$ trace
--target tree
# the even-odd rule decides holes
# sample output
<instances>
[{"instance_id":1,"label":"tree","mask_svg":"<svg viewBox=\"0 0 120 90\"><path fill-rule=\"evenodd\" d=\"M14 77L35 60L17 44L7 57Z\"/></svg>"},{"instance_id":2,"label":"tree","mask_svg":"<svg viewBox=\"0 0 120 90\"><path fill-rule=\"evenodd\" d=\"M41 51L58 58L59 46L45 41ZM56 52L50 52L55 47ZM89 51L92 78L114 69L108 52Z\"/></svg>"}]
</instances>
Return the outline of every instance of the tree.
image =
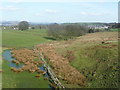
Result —
<instances>
[{"instance_id":1,"label":"tree","mask_svg":"<svg viewBox=\"0 0 120 90\"><path fill-rule=\"evenodd\" d=\"M88 33L89 32L90 33L94 33L94 30L93 29L89 29Z\"/></svg>"},{"instance_id":2,"label":"tree","mask_svg":"<svg viewBox=\"0 0 120 90\"><path fill-rule=\"evenodd\" d=\"M35 29L35 27L31 27L31 29Z\"/></svg>"},{"instance_id":3,"label":"tree","mask_svg":"<svg viewBox=\"0 0 120 90\"><path fill-rule=\"evenodd\" d=\"M60 33L59 29L60 31L59 27L60 29L60 25L55 23L56 24L53 24L49 25L48 35L53 37L57 39L58 38L59 38Z\"/></svg>"},{"instance_id":4,"label":"tree","mask_svg":"<svg viewBox=\"0 0 120 90\"><path fill-rule=\"evenodd\" d=\"M19 30L27 30L29 26L29 23L26 21L21 21L18 26L19 28Z\"/></svg>"},{"instance_id":5,"label":"tree","mask_svg":"<svg viewBox=\"0 0 120 90\"><path fill-rule=\"evenodd\" d=\"M66 33L67 36L71 38L72 37L77 37L85 34L86 32L87 34L87 28L85 26L77 24L71 24L67 25L65 29Z\"/></svg>"},{"instance_id":6,"label":"tree","mask_svg":"<svg viewBox=\"0 0 120 90\"><path fill-rule=\"evenodd\" d=\"M62 39L66 40L71 39L75 37L77 37L83 35L88 32L88 27L87 29L84 25L74 24L67 24L69 25L61 24L55 24L57 23L49 25L48 30L48 35L53 38L58 39Z\"/></svg>"}]
</instances>

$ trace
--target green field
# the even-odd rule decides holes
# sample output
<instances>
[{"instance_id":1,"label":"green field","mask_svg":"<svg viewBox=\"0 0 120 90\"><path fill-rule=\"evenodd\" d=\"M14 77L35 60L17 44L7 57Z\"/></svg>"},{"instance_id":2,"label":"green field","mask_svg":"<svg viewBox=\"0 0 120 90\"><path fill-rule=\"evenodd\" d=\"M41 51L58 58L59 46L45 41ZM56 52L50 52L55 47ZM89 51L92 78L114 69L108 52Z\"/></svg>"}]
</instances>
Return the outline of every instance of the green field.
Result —
<instances>
[{"instance_id":1,"label":"green field","mask_svg":"<svg viewBox=\"0 0 120 90\"><path fill-rule=\"evenodd\" d=\"M48 86L49 82L44 80L43 76L42 75L39 79L34 77L36 76L34 75L37 75L37 73L32 73L26 72L16 73L11 71L9 66L8 65L9 63L8 62L4 60L3 63L3 67L2 65L3 70L2 79L2 87L5 88L48 88Z\"/></svg>"},{"instance_id":2,"label":"green field","mask_svg":"<svg viewBox=\"0 0 120 90\"><path fill-rule=\"evenodd\" d=\"M36 29L34 30L29 30L23 31L17 30L19 31L15 30L3 30L2 33L2 43L3 47L14 48L21 48L25 47L30 48L37 44L38 44L50 41L51 40L44 38L48 35L46 35L46 30L42 29L37 29L39 30Z\"/></svg>"},{"instance_id":3,"label":"green field","mask_svg":"<svg viewBox=\"0 0 120 90\"><path fill-rule=\"evenodd\" d=\"M74 67L80 72L87 77L87 83L86 88L113 88L118 87L118 67L118 43L117 39L113 41L109 40L107 40L108 44L101 44L102 41L102 37L106 38L109 37L115 37L117 34L117 32L104 32L102 33L92 34L87 36L78 37L80 38L73 41L73 40L66 42L62 42L58 44L60 45L55 45L56 47L56 49L59 53L60 54L65 57L69 57L69 58L74 56L74 59L69 63ZM67 54L68 50L69 51L73 52L72 55ZM71 85L68 85L68 87L71 87ZM93 42L93 39L97 39L95 40ZM100 39L101 37L101 40L98 39ZM95 73L94 75L92 74Z\"/></svg>"},{"instance_id":4,"label":"green field","mask_svg":"<svg viewBox=\"0 0 120 90\"><path fill-rule=\"evenodd\" d=\"M73 53L74 59L69 63L74 67L81 73L87 77L87 83L86 88L98 88L96 87L103 88L110 88L117 87L117 81L118 75L117 77L118 72L118 68L116 63L118 62L118 42L116 38L117 32L101 32L97 33L91 34L76 38L76 39L65 41L55 41L58 43L54 43L56 49L58 53L65 57L72 57L67 54L67 51L72 51ZM40 30L29 30L25 31L7 30L3 30L2 34L3 46L5 48L25 48L23 47L29 48L33 48L33 46L38 44L45 43L52 41L52 40L45 38L47 35L46 30L42 30L44 29ZM3 63L3 87L6 88L38 88L47 88L48 86L48 81L43 80L43 76L40 77L40 79L35 78L36 73L32 73L24 72L18 74L10 71L10 67L8 67L8 62L4 60ZM111 42L108 44L101 44L102 40L103 40L106 38L114 38L115 36L115 39L113 40L107 40L107 42ZM74 84L73 86L65 83L66 87L74 87ZM96 73L93 77L92 74L95 70L96 72Z\"/></svg>"},{"instance_id":5,"label":"green field","mask_svg":"<svg viewBox=\"0 0 120 90\"><path fill-rule=\"evenodd\" d=\"M36 29L34 30L19 31L15 30L3 30L2 33L2 42L3 50L7 49L8 48L17 48L15 49L22 48L33 48L34 45L43 43L51 41L51 40L45 38L47 34L46 35L46 30L43 29L39 30L41 29L36 30ZM34 78L36 77L34 76L38 74L36 73L23 72L18 74L11 71L9 66L8 65L9 63L7 61L3 60L2 69L3 69L2 78L2 85L3 83L2 87L5 88L48 88L48 84L49 82L44 80L43 76L42 76L38 79L39 78Z\"/></svg>"},{"instance_id":6,"label":"green field","mask_svg":"<svg viewBox=\"0 0 120 90\"><path fill-rule=\"evenodd\" d=\"M120 29L110 29L110 31L117 32L115 31L120 31Z\"/></svg>"},{"instance_id":7,"label":"green field","mask_svg":"<svg viewBox=\"0 0 120 90\"><path fill-rule=\"evenodd\" d=\"M2 70L2 30L0 30L0 70ZM2 87L2 73L0 73L0 90Z\"/></svg>"},{"instance_id":8,"label":"green field","mask_svg":"<svg viewBox=\"0 0 120 90\"><path fill-rule=\"evenodd\" d=\"M85 47L81 49L79 50L81 51L76 51L75 54L76 60L72 61L71 64L73 66L86 76L87 76L88 80L89 84L88 82L88 87L92 88L94 87L98 87L103 88L101 87L105 88L104 87L110 88L117 87L117 80L118 76L117 75L118 73L114 71L118 70L117 67L117 65L113 65L119 61L117 61L118 59L118 51L117 47L109 48L104 48L100 47L103 45L95 45L91 47ZM92 74L95 70L96 71L95 76L92 76ZM101 61L98 64L97 60ZM108 82L113 82L111 83ZM111 65L111 69L110 67ZM104 76L105 74L105 78Z\"/></svg>"}]
</instances>

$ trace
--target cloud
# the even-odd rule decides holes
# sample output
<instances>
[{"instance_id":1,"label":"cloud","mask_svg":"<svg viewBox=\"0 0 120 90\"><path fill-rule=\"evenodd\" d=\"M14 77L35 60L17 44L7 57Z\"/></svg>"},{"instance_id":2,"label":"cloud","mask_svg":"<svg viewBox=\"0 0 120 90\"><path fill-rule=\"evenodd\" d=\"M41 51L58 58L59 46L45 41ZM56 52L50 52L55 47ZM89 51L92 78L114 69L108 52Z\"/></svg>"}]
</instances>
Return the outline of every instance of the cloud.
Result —
<instances>
[{"instance_id":1,"label":"cloud","mask_svg":"<svg viewBox=\"0 0 120 90\"><path fill-rule=\"evenodd\" d=\"M100 16L104 14L100 13L90 13L90 15L95 16Z\"/></svg>"},{"instance_id":2,"label":"cloud","mask_svg":"<svg viewBox=\"0 0 120 90\"><path fill-rule=\"evenodd\" d=\"M54 14L58 12L55 10L49 9L45 9L45 10L35 13L36 16L43 16L47 14L45 13L50 14Z\"/></svg>"},{"instance_id":3,"label":"cloud","mask_svg":"<svg viewBox=\"0 0 120 90\"><path fill-rule=\"evenodd\" d=\"M86 15L90 15L95 16L99 16L104 15L102 13L92 12L82 12L79 14Z\"/></svg>"},{"instance_id":4,"label":"cloud","mask_svg":"<svg viewBox=\"0 0 120 90\"><path fill-rule=\"evenodd\" d=\"M56 13L58 11L50 9L45 9L45 12L48 13Z\"/></svg>"},{"instance_id":5,"label":"cloud","mask_svg":"<svg viewBox=\"0 0 120 90\"><path fill-rule=\"evenodd\" d=\"M86 15L87 15L87 12L82 12L79 14Z\"/></svg>"},{"instance_id":6,"label":"cloud","mask_svg":"<svg viewBox=\"0 0 120 90\"><path fill-rule=\"evenodd\" d=\"M43 16L43 14L41 13L37 13L34 15L39 16Z\"/></svg>"},{"instance_id":7,"label":"cloud","mask_svg":"<svg viewBox=\"0 0 120 90\"><path fill-rule=\"evenodd\" d=\"M0 10L9 10L14 11L15 10L19 10L19 8L12 6L8 6L6 7L0 7Z\"/></svg>"}]
</instances>

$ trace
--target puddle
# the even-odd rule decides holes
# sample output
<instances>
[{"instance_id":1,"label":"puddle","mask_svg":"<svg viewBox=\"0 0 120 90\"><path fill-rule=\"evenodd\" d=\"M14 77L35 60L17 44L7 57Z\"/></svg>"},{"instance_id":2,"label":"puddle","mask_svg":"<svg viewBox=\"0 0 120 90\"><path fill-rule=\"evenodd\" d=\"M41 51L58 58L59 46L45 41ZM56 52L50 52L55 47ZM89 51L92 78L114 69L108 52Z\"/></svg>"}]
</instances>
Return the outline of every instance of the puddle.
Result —
<instances>
[{"instance_id":1,"label":"puddle","mask_svg":"<svg viewBox=\"0 0 120 90\"><path fill-rule=\"evenodd\" d=\"M24 65L22 64L16 65L15 63L11 63L13 62L11 61L16 59L12 57L11 50L8 49L8 50L3 51L2 55L3 59L9 61L10 62L9 65L11 67L20 68Z\"/></svg>"},{"instance_id":2,"label":"puddle","mask_svg":"<svg viewBox=\"0 0 120 90\"><path fill-rule=\"evenodd\" d=\"M12 57L11 50L9 48L8 50L4 50L2 54L3 60L6 60L11 63L7 64L11 67L20 68L25 64L21 64L17 65L14 63L12 63L12 60L16 60L16 59ZM43 65L39 67L41 70L46 71ZM44 77L49 78L49 76L47 72L44 76ZM54 88L50 85L48 85L48 88L52 89Z\"/></svg>"}]
</instances>

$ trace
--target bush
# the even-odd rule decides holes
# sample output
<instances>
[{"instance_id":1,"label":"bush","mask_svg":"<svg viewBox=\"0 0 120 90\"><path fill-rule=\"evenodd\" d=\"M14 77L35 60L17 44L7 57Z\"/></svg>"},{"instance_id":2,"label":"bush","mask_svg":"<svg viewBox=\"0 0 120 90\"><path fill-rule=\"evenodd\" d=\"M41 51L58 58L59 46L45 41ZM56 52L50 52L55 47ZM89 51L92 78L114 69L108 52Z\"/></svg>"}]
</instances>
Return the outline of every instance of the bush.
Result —
<instances>
[{"instance_id":1,"label":"bush","mask_svg":"<svg viewBox=\"0 0 120 90\"><path fill-rule=\"evenodd\" d=\"M31 29L35 29L35 27L31 27Z\"/></svg>"},{"instance_id":2,"label":"bush","mask_svg":"<svg viewBox=\"0 0 120 90\"><path fill-rule=\"evenodd\" d=\"M66 25L62 24L61 25L59 24L55 24L57 23L49 25L48 30L48 34L49 36L54 38L57 39L65 39L63 40L71 39L75 37L77 37L83 35L88 32L88 29L84 26L77 24L70 24Z\"/></svg>"}]
</instances>

